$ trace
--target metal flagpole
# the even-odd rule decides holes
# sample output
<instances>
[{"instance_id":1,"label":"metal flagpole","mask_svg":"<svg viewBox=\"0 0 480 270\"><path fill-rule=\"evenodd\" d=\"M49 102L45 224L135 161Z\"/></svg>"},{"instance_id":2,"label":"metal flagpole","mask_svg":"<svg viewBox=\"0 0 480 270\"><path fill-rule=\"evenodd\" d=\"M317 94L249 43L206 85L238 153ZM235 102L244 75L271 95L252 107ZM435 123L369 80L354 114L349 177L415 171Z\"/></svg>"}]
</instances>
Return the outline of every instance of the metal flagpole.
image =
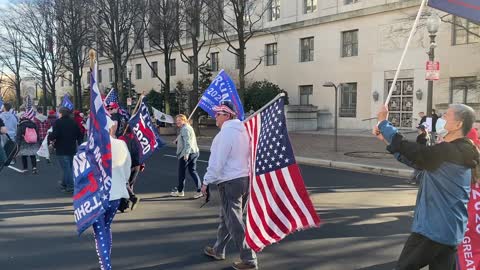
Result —
<instances>
[{"instance_id":1,"label":"metal flagpole","mask_svg":"<svg viewBox=\"0 0 480 270\"><path fill-rule=\"evenodd\" d=\"M200 102L198 102L196 106L195 106L193 110L190 114L187 121L190 121L191 118L197 109L199 105Z\"/></svg>"},{"instance_id":2,"label":"metal flagpole","mask_svg":"<svg viewBox=\"0 0 480 270\"><path fill-rule=\"evenodd\" d=\"M251 115L246 119L242 122L246 122L248 121L256 115L261 112L265 109L270 105L280 98L285 96L285 94L284 93L280 93L273 99L266 104L261 108Z\"/></svg>"}]
</instances>

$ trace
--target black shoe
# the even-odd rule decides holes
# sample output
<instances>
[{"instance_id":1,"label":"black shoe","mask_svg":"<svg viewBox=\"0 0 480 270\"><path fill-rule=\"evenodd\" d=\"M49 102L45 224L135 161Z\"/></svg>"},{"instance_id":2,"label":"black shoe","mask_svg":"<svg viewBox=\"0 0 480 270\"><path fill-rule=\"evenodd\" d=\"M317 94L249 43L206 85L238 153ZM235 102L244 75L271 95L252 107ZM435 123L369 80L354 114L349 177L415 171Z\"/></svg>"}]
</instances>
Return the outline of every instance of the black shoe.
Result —
<instances>
[{"instance_id":1,"label":"black shoe","mask_svg":"<svg viewBox=\"0 0 480 270\"><path fill-rule=\"evenodd\" d=\"M140 198L136 196L132 196L130 199L131 203L132 203L130 208L132 212L134 210L140 201Z\"/></svg>"},{"instance_id":2,"label":"black shoe","mask_svg":"<svg viewBox=\"0 0 480 270\"><path fill-rule=\"evenodd\" d=\"M37 168L33 168L32 170L32 174L38 174L38 169Z\"/></svg>"}]
</instances>

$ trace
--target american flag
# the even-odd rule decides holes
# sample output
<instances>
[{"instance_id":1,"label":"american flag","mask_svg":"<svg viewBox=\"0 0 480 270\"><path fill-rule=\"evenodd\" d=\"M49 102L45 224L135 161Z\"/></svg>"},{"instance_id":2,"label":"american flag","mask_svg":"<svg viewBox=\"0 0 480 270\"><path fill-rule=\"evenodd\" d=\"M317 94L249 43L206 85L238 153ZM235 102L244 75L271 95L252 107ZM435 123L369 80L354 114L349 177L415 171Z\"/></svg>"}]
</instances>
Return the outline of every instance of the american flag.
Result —
<instances>
[{"instance_id":1,"label":"american flag","mask_svg":"<svg viewBox=\"0 0 480 270\"><path fill-rule=\"evenodd\" d=\"M250 199L248 203L247 222L245 235L247 244L255 251L260 251L266 246L281 240L289 234L297 230L319 226L320 220L309 197L289 140L284 111L284 100L280 98L248 121L244 123L249 133L252 152L251 163L252 176L250 182Z\"/></svg>"},{"instance_id":2,"label":"american flag","mask_svg":"<svg viewBox=\"0 0 480 270\"><path fill-rule=\"evenodd\" d=\"M25 112L22 116L22 117L30 119L33 119L35 116L35 112L33 106L33 102L29 94L25 98Z\"/></svg>"},{"instance_id":3,"label":"american flag","mask_svg":"<svg viewBox=\"0 0 480 270\"><path fill-rule=\"evenodd\" d=\"M105 98L104 102L104 106L106 106L110 104L110 103L114 103L119 104L119 97L116 89L112 88L109 92ZM119 105L119 109L118 112L128 120L131 116L129 112L121 106Z\"/></svg>"}]
</instances>

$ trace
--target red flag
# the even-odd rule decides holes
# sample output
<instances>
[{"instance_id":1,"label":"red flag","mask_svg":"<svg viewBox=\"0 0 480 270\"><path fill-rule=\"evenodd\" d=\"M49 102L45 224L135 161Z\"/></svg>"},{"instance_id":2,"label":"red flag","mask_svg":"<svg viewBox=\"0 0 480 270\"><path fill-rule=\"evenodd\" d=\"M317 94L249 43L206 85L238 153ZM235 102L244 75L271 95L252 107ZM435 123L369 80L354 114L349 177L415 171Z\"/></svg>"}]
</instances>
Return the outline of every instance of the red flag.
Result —
<instances>
[{"instance_id":1,"label":"red flag","mask_svg":"<svg viewBox=\"0 0 480 270\"><path fill-rule=\"evenodd\" d=\"M258 252L266 246L279 241L294 231L319 226L320 221L307 192L289 140L285 119L283 98L281 98L245 123L250 139L252 152L251 157L250 198L248 203L247 220L245 236L247 244L254 250Z\"/></svg>"},{"instance_id":2,"label":"red flag","mask_svg":"<svg viewBox=\"0 0 480 270\"><path fill-rule=\"evenodd\" d=\"M480 204L480 184L472 184L471 188L470 199L468 205L468 216L469 216L467 228L463 241L458 246L458 251L457 253L458 257L457 270L463 270L476 269L480 264L480 209L477 209Z\"/></svg>"}]
</instances>

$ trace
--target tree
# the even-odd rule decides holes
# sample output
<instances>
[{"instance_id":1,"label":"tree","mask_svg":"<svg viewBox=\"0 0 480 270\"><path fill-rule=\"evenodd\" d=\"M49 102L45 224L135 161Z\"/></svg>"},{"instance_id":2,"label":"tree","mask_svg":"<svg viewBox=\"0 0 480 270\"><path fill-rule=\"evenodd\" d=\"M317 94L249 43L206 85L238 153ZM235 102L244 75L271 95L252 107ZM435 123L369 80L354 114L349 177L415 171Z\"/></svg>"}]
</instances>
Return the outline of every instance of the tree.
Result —
<instances>
[{"instance_id":1,"label":"tree","mask_svg":"<svg viewBox=\"0 0 480 270\"><path fill-rule=\"evenodd\" d=\"M119 95L122 103L125 103L123 92L126 92L123 82L126 76L126 66L129 59L134 50L136 45L139 42L138 35L133 34L139 29L134 29L135 24L142 23L145 10L145 0L93 0L93 7L97 14L94 14L89 29L97 29L96 36L96 40L101 51L99 52L99 56L103 55L113 62L114 76L112 86L119 91Z\"/></svg>"},{"instance_id":2,"label":"tree","mask_svg":"<svg viewBox=\"0 0 480 270\"><path fill-rule=\"evenodd\" d=\"M288 96L286 91L282 89L277 85L273 83L266 80L258 81L254 82L246 89L245 93L245 97L244 106L245 110L251 110L256 111L266 104L274 98L281 93L285 93L286 97L285 100L285 104L288 104Z\"/></svg>"},{"instance_id":3,"label":"tree","mask_svg":"<svg viewBox=\"0 0 480 270\"><path fill-rule=\"evenodd\" d=\"M263 57L259 58L255 66L250 70L246 72L246 46L250 39L256 34L262 31L262 20L266 12L272 6L272 0L268 0L265 4L263 1L241 0L213 0L208 2L209 15L207 21L203 22L209 31L217 36L227 44L227 51L233 54L237 57L239 73L239 96L243 101L246 80L246 76L255 70L261 64Z\"/></svg>"}]
</instances>

